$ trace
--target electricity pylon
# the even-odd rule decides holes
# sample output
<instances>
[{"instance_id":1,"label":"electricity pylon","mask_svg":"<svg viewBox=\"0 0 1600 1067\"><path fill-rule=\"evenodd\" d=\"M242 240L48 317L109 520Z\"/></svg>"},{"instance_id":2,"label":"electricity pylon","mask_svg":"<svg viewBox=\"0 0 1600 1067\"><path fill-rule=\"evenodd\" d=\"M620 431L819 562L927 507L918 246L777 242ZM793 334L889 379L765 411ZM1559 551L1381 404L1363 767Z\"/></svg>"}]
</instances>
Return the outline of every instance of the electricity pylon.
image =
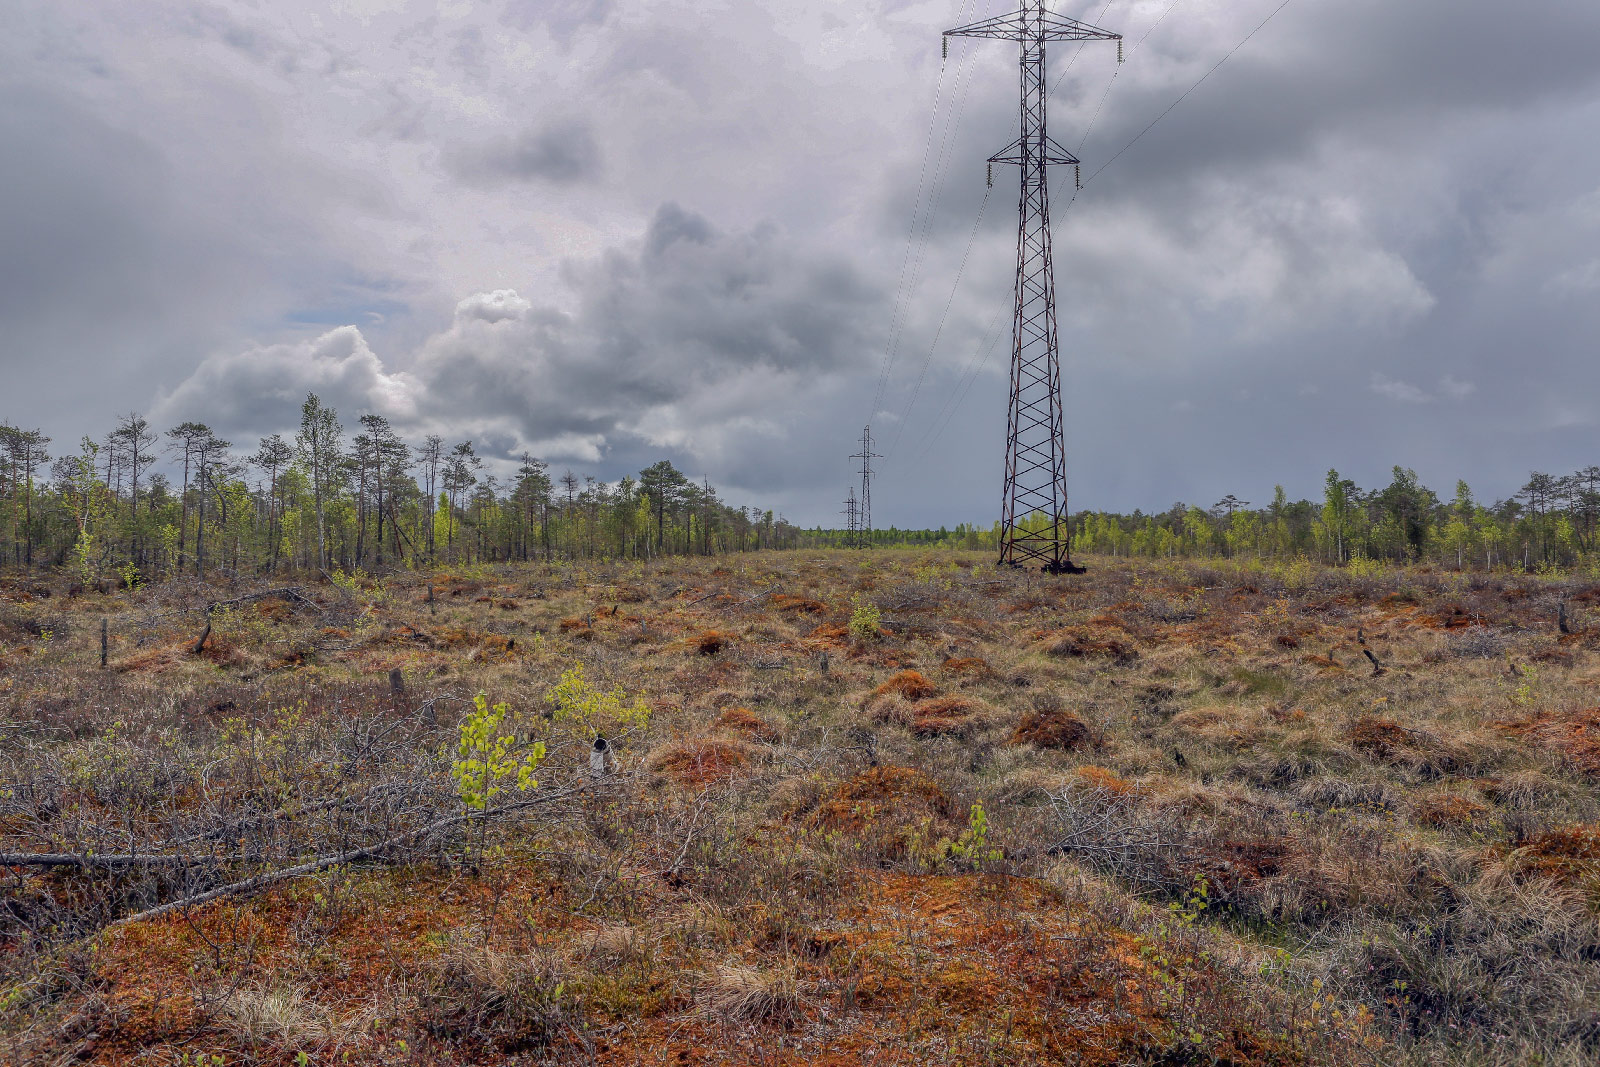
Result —
<instances>
[{"instance_id":1,"label":"electricity pylon","mask_svg":"<svg viewBox=\"0 0 1600 1067\"><path fill-rule=\"evenodd\" d=\"M848 491L843 512L847 519L846 532L846 547L852 548L856 547L859 534L859 510L854 488L852 485Z\"/></svg>"},{"instance_id":2,"label":"electricity pylon","mask_svg":"<svg viewBox=\"0 0 1600 1067\"><path fill-rule=\"evenodd\" d=\"M977 37L1021 42L1021 118L1018 138L988 161L1018 165L1020 182L1013 346L999 563L1013 566L1038 565L1047 573L1083 573L1070 559L1063 412L1048 198L1048 166L1078 165L1079 160L1047 135L1046 42L1053 41L1121 40L1121 35L1045 11L1044 0L1025 0L1021 10L944 32L945 36Z\"/></svg>"},{"instance_id":3,"label":"electricity pylon","mask_svg":"<svg viewBox=\"0 0 1600 1067\"><path fill-rule=\"evenodd\" d=\"M871 487L871 476L873 472L870 463L871 458L883 458L878 454L872 452L870 425L863 428L862 443L862 451L849 458L861 460L861 495L857 505L858 515L859 547L872 548Z\"/></svg>"}]
</instances>

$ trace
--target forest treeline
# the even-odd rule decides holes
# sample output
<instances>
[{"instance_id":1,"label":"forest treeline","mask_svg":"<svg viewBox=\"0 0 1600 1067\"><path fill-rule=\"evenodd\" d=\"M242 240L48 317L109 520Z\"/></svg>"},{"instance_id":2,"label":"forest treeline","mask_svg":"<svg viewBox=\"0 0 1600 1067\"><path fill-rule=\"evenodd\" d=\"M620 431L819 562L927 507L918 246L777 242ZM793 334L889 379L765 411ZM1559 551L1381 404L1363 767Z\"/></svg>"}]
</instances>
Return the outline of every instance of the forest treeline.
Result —
<instances>
[{"instance_id":1,"label":"forest treeline","mask_svg":"<svg viewBox=\"0 0 1600 1067\"><path fill-rule=\"evenodd\" d=\"M1563 567L1600 556L1600 466L1591 466L1564 477L1535 471L1512 497L1487 505L1475 499L1466 481L1457 481L1453 498L1444 500L1420 482L1414 471L1396 466L1389 485L1365 491L1333 469L1327 473L1322 501L1289 501L1279 485L1270 504L1255 507L1230 495L1208 509L1179 503L1156 515L1085 512L1074 517L1074 547L1077 552L1150 557L1191 557L1310 558L1334 565L1363 561L1426 562L1463 569Z\"/></svg>"},{"instance_id":2,"label":"forest treeline","mask_svg":"<svg viewBox=\"0 0 1600 1067\"><path fill-rule=\"evenodd\" d=\"M666 459L613 483L551 469L527 453L506 480L489 471L470 440L448 444L436 434L410 444L380 415L367 414L349 427L313 393L303 404L298 433L263 438L247 453L197 421L159 430L132 413L100 439L84 437L75 451L53 456L47 436L0 422L0 564L66 567L86 581L116 576L128 581L220 569L233 572L324 571L538 559L608 558L852 546L859 540L844 530L797 527L772 511L728 504L704 479L698 485ZM1367 491L1330 469L1321 501L1289 501L1280 485L1270 503L1257 506L1230 495L1209 508L1179 503L1159 514L1081 512L1072 517L1074 553L1161 558L1192 557L1297 558L1340 565L1369 560L1436 563L1461 568L1565 566L1600 555L1600 465L1563 476L1534 472L1516 495L1489 505L1477 501L1463 480L1447 502L1421 483L1413 471L1395 466L1390 485ZM1000 529L961 524L951 530L873 530L872 544L993 550Z\"/></svg>"},{"instance_id":3,"label":"forest treeline","mask_svg":"<svg viewBox=\"0 0 1600 1067\"><path fill-rule=\"evenodd\" d=\"M76 450L52 457L50 439L40 432L0 423L0 560L16 566L66 566L86 580L150 578L177 573L357 569L547 558L639 557L794 547L814 540L772 511L729 505L706 481L696 484L665 459L613 484L568 472L553 476L546 462L525 453L507 481L488 471L470 440L448 444L436 434L408 444L381 415L362 415L355 426L345 427L335 410L311 393L302 408L298 433L261 438L253 452L242 451L201 422L187 422L159 431L137 413L123 418L102 439L82 438Z\"/></svg>"}]
</instances>

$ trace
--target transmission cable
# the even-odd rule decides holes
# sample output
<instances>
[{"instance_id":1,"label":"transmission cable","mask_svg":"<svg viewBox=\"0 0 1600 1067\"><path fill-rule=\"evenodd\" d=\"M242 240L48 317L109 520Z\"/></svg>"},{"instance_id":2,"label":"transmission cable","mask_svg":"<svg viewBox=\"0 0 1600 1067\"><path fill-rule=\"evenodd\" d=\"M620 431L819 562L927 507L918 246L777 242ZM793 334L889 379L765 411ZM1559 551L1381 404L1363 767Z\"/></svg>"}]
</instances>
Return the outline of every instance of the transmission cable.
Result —
<instances>
[{"instance_id":1,"label":"transmission cable","mask_svg":"<svg viewBox=\"0 0 1600 1067\"><path fill-rule=\"evenodd\" d=\"M927 355L924 359L915 385L897 424L895 434L885 455L886 460L894 454L921 389L961 282L990 198L990 190L986 188L964 250L948 297L933 335Z\"/></svg>"},{"instance_id":2,"label":"transmission cable","mask_svg":"<svg viewBox=\"0 0 1600 1067\"><path fill-rule=\"evenodd\" d=\"M1064 215L1076 203L1078 191L1097 177L1114 162L1130 149L1163 119L1196 90L1242 48L1286 7L1293 1L1283 0L1265 18L1192 85L1181 94L1178 98L1088 177L1076 185L1072 195L1057 216ZM964 383L959 377L953 405L940 408L940 415L935 415L935 426L930 436L926 436L918 454L918 458L926 454L937 441L954 417L975 382L977 375L988 360L999 340L998 334L980 358L974 356L975 364L969 363L970 373L963 372ZM1160 17L1144 33L1129 54L1138 49L1171 12L1181 0L1172 0ZM994 328L1005 308L1001 308L991 324L990 331ZM1098 107L1090 123L1090 130L1101 113ZM1101 109L1110 90L1110 83L1101 98ZM939 419L947 409L949 414L940 423ZM1066 74L1064 70L1062 77L1057 80L1057 88ZM1083 141L1087 140L1088 134L1086 130ZM1112 72L1113 83L1117 72ZM1072 58L1076 59L1076 52Z\"/></svg>"},{"instance_id":3,"label":"transmission cable","mask_svg":"<svg viewBox=\"0 0 1600 1067\"><path fill-rule=\"evenodd\" d=\"M924 214L924 192L929 189L929 162L933 155L934 134L938 127L948 63L941 64L919 172L918 186L908 230L906 248L897 282L895 303L892 312L888 338L871 409L868 413L868 423L881 405L896 356L899 338L920 267L918 223ZM962 18L977 1L966 0L962 8ZM957 80L959 84L962 65L958 63ZM949 135L949 122L946 126L946 141ZM923 241L928 229L923 226ZM942 145L940 156L945 155ZM940 168L936 161L935 172Z\"/></svg>"},{"instance_id":4,"label":"transmission cable","mask_svg":"<svg viewBox=\"0 0 1600 1067\"><path fill-rule=\"evenodd\" d=\"M1087 178L1082 184L1087 185L1128 150L1190 95L1236 53L1293 0L1283 0L1278 6L1237 45L1225 55L1197 81L1161 113Z\"/></svg>"}]
</instances>

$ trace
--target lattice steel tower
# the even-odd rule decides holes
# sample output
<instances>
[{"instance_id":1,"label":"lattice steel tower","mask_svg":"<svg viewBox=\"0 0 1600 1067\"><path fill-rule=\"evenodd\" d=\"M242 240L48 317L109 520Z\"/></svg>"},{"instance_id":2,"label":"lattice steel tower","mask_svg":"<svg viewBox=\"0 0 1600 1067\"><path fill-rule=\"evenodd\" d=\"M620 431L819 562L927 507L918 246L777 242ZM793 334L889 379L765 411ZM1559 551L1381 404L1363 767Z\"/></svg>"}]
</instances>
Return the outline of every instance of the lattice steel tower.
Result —
<instances>
[{"instance_id":1,"label":"lattice steel tower","mask_svg":"<svg viewBox=\"0 0 1600 1067\"><path fill-rule=\"evenodd\" d=\"M1046 42L1053 41L1121 40L1121 35L1045 11L1044 0L1025 0L1022 10L944 32L946 36L977 37L1020 41L1021 119L1019 137L988 162L1019 165L1020 187L1012 366L999 562L1013 566L1036 565L1048 573L1082 573L1070 560L1063 414L1048 197L1048 166L1064 164L1077 166L1079 160L1047 136Z\"/></svg>"},{"instance_id":2,"label":"lattice steel tower","mask_svg":"<svg viewBox=\"0 0 1600 1067\"><path fill-rule=\"evenodd\" d=\"M857 546L859 535L859 510L854 488L852 485L848 490L845 506L842 512L846 517L846 547L853 548Z\"/></svg>"},{"instance_id":3,"label":"lattice steel tower","mask_svg":"<svg viewBox=\"0 0 1600 1067\"><path fill-rule=\"evenodd\" d=\"M862 441L862 451L849 458L861 460L861 495L857 503L858 531L858 547L870 549L873 545L873 531L871 513L871 477L873 473L870 463L870 459L883 457L872 451L870 425L863 428Z\"/></svg>"}]
</instances>

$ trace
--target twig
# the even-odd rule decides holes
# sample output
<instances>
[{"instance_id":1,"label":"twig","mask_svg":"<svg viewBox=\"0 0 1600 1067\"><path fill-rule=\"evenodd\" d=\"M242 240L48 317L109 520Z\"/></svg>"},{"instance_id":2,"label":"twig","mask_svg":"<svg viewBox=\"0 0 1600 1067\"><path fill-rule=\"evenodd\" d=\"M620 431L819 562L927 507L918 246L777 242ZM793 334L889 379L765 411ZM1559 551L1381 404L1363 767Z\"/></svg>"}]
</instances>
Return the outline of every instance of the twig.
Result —
<instances>
[{"instance_id":1,"label":"twig","mask_svg":"<svg viewBox=\"0 0 1600 1067\"><path fill-rule=\"evenodd\" d=\"M570 788L484 811L471 811L444 818L369 846L322 856L298 865L269 872L141 911L111 922L104 930L145 921L217 899L251 893L276 883L314 873L328 867L378 857L396 848L448 828L468 822L484 820L514 811L565 799L579 792L578 788Z\"/></svg>"}]
</instances>

